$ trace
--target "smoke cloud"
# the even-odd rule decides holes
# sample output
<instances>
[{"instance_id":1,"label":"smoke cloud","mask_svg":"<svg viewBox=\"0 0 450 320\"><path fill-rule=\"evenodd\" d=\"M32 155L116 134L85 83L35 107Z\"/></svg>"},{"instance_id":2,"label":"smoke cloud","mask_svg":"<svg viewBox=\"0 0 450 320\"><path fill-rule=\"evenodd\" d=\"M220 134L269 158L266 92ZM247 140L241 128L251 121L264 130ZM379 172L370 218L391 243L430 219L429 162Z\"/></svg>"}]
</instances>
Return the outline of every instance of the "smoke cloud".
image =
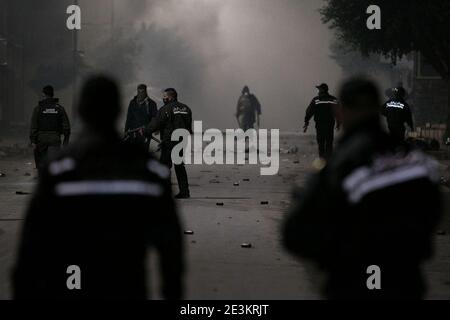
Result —
<instances>
[{"instance_id":1,"label":"smoke cloud","mask_svg":"<svg viewBox=\"0 0 450 320\"><path fill-rule=\"evenodd\" d=\"M132 42L133 64L128 73L122 67L115 70L118 75L127 75L124 86L127 97L133 94L138 83L148 83L153 98L160 98L162 88L175 87L179 91L180 99L191 107L196 120L203 120L206 126L221 128L236 127L236 102L243 86L248 85L261 102L263 115L261 125L267 128L296 129L301 125L305 108L316 93L314 86L322 82L327 82L333 92L341 75L340 68L330 56L330 43L334 35L321 22L318 10L323 2L312 0L226 0L134 0L116 2L116 19L122 38ZM126 52L126 45L122 45L121 50Z\"/></svg>"}]
</instances>

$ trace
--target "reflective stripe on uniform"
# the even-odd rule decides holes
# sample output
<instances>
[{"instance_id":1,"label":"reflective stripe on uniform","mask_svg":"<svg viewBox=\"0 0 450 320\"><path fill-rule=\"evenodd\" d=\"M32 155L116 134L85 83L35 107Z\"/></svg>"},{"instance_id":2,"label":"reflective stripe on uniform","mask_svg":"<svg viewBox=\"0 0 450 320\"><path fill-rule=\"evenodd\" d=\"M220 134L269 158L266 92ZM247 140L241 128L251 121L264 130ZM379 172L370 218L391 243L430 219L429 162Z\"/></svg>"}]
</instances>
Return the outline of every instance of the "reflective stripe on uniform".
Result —
<instances>
[{"instance_id":1,"label":"reflective stripe on uniform","mask_svg":"<svg viewBox=\"0 0 450 320\"><path fill-rule=\"evenodd\" d=\"M59 196L73 196L96 195L135 195L152 196L157 197L163 195L163 190L162 186L158 184L131 180L109 180L103 181L94 180L90 181L66 182L59 183L55 187L55 193Z\"/></svg>"},{"instance_id":2,"label":"reflective stripe on uniform","mask_svg":"<svg viewBox=\"0 0 450 320\"><path fill-rule=\"evenodd\" d=\"M348 192L348 198L351 203L355 203L359 202L362 198L368 194L381 189L406 182L422 178L429 178L429 173L428 169L424 166L420 165L410 167L400 168L396 170L372 176L366 176L364 180L352 188L350 187L345 190ZM344 187L346 184L344 181Z\"/></svg>"},{"instance_id":3,"label":"reflective stripe on uniform","mask_svg":"<svg viewBox=\"0 0 450 320\"><path fill-rule=\"evenodd\" d=\"M386 104L388 108L389 107L392 108L396 108L403 109L405 105L399 102L390 102Z\"/></svg>"},{"instance_id":4,"label":"reflective stripe on uniform","mask_svg":"<svg viewBox=\"0 0 450 320\"><path fill-rule=\"evenodd\" d=\"M66 172L71 171L75 168L76 164L75 160L71 158L64 158L64 159L50 163L49 168L49 173L54 176L59 175Z\"/></svg>"},{"instance_id":5,"label":"reflective stripe on uniform","mask_svg":"<svg viewBox=\"0 0 450 320\"><path fill-rule=\"evenodd\" d=\"M316 99L315 104L337 104L337 101L323 101L317 100Z\"/></svg>"},{"instance_id":6,"label":"reflective stripe on uniform","mask_svg":"<svg viewBox=\"0 0 450 320\"><path fill-rule=\"evenodd\" d=\"M152 172L159 176L159 177L163 179L167 179L170 175L170 169L166 166L155 160L149 160L147 164L147 168Z\"/></svg>"},{"instance_id":7,"label":"reflective stripe on uniform","mask_svg":"<svg viewBox=\"0 0 450 320\"><path fill-rule=\"evenodd\" d=\"M397 155L392 155L375 158L371 165L360 167L355 170L345 178L342 185L348 196L348 200L352 203L357 203L366 195L381 189L406 182L424 178L434 182L439 178L436 161L432 160L422 153L415 150L405 157Z\"/></svg>"}]
</instances>

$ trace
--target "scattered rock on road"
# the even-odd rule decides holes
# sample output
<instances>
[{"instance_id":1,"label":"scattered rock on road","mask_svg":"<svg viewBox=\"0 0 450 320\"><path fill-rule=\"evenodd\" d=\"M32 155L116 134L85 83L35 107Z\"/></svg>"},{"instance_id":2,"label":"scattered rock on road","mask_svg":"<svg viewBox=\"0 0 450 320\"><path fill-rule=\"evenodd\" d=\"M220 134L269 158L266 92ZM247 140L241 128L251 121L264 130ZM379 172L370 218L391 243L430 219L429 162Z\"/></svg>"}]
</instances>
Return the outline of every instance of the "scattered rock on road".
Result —
<instances>
[{"instance_id":1,"label":"scattered rock on road","mask_svg":"<svg viewBox=\"0 0 450 320\"><path fill-rule=\"evenodd\" d=\"M251 248L252 246L252 244L250 243L242 243L241 246L243 248Z\"/></svg>"}]
</instances>

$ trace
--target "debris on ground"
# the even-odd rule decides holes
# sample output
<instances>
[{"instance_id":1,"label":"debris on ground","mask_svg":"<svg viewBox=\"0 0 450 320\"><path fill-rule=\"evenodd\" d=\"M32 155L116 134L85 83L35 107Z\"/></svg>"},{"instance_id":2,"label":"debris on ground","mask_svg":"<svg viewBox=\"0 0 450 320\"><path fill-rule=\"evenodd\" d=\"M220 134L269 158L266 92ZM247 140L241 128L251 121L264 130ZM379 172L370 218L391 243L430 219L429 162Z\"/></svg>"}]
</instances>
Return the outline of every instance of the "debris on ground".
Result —
<instances>
[{"instance_id":1,"label":"debris on ground","mask_svg":"<svg viewBox=\"0 0 450 320\"><path fill-rule=\"evenodd\" d=\"M26 176L31 176L31 174L27 172L23 175Z\"/></svg>"},{"instance_id":2,"label":"debris on ground","mask_svg":"<svg viewBox=\"0 0 450 320\"><path fill-rule=\"evenodd\" d=\"M0 172L0 177L5 177L7 175L5 174Z\"/></svg>"},{"instance_id":3,"label":"debris on ground","mask_svg":"<svg viewBox=\"0 0 450 320\"><path fill-rule=\"evenodd\" d=\"M298 164L299 162L299 160L294 160L293 162L294 164Z\"/></svg>"},{"instance_id":4,"label":"debris on ground","mask_svg":"<svg viewBox=\"0 0 450 320\"><path fill-rule=\"evenodd\" d=\"M261 201L261 205L265 205L269 204L269 201Z\"/></svg>"},{"instance_id":5,"label":"debris on ground","mask_svg":"<svg viewBox=\"0 0 450 320\"><path fill-rule=\"evenodd\" d=\"M222 206L225 204L222 202L217 202L216 205L218 206Z\"/></svg>"},{"instance_id":6,"label":"debris on ground","mask_svg":"<svg viewBox=\"0 0 450 320\"><path fill-rule=\"evenodd\" d=\"M188 235L192 235L195 233L191 230L186 230L185 229L184 234Z\"/></svg>"},{"instance_id":7,"label":"debris on ground","mask_svg":"<svg viewBox=\"0 0 450 320\"><path fill-rule=\"evenodd\" d=\"M291 147L289 148L287 153L290 154L294 154L298 153L299 150L297 146L293 146L295 147Z\"/></svg>"},{"instance_id":8,"label":"debris on ground","mask_svg":"<svg viewBox=\"0 0 450 320\"><path fill-rule=\"evenodd\" d=\"M194 240L192 240L191 243L195 244L198 243Z\"/></svg>"},{"instance_id":9,"label":"debris on ground","mask_svg":"<svg viewBox=\"0 0 450 320\"><path fill-rule=\"evenodd\" d=\"M245 179L242 180L245 181L247 182L251 180L249 178L245 178Z\"/></svg>"},{"instance_id":10,"label":"debris on ground","mask_svg":"<svg viewBox=\"0 0 450 320\"><path fill-rule=\"evenodd\" d=\"M220 182L220 181L216 179L213 179L209 181L209 183L214 184L219 184Z\"/></svg>"},{"instance_id":11,"label":"debris on ground","mask_svg":"<svg viewBox=\"0 0 450 320\"><path fill-rule=\"evenodd\" d=\"M30 195L31 193L30 192L16 191L16 195Z\"/></svg>"},{"instance_id":12,"label":"debris on ground","mask_svg":"<svg viewBox=\"0 0 450 320\"><path fill-rule=\"evenodd\" d=\"M239 186L239 184L240 183L237 182L233 183L233 186Z\"/></svg>"},{"instance_id":13,"label":"debris on ground","mask_svg":"<svg viewBox=\"0 0 450 320\"><path fill-rule=\"evenodd\" d=\"M251 248L252 246L252 244L250 243L242 243L241 246L243 248Z\"/></svg>"}]
</instances>

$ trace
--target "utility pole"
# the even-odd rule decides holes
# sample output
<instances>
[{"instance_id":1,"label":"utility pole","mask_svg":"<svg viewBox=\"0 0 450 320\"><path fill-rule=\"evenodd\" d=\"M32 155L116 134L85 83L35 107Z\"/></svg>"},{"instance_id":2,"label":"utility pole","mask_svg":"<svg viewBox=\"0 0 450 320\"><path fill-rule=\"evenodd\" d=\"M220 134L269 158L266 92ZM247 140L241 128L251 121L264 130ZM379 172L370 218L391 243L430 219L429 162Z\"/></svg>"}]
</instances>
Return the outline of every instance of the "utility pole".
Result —
<instances>
[{"instance_id":1,"label":"utility pole","mask_svg":"<svg viewBox=\"0 0 450 320\"><path fill-rule=\"evenodd\" d=\"M78 44L78 31L76 28L72 30L73 34L73 74L72 95L72 107L71 111L72 117L73 122L75 122L76 114L77 97L78 91L77 93L78 88L77 84L78 74L78 62L79 56L78 58L79 53ZM78 6L79 5L79 1L78 0L74 0L74 5Z\"/></svg>"}]
</instances>

